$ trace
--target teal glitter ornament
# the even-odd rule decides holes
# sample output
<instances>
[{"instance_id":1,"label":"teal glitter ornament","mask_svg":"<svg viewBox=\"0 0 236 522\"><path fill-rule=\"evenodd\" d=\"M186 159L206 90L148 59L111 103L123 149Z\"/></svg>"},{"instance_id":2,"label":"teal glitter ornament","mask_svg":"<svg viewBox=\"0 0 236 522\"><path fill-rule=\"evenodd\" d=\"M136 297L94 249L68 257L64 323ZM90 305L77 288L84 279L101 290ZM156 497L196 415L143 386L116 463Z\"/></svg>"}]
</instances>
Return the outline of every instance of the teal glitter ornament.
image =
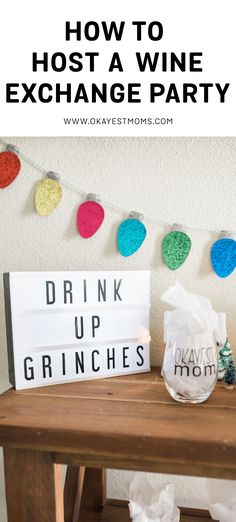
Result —
<instances>
[{"instance_id":1,"label":"teal glitter ornament","mask_svg":"<svg viewBox=\"0 0 236 522\"><path fill-rule=\"evenodd\" d=\"M185 261L188 256L191 249L191 240L189 236L185 233L179 230L173 230L167 234L164 238L162 242L162 252L163 260L167 267L171 270L175 270L179 268Z\"/></svg>"},{"instance_id":2,"label":"teal glitter ornament","mask_svg":"<svg viewBox=\"0 0 236 522\"><path fill-rule=\"evenodd\" d=\"M117 240L118 244L118 248L122 256L127 257L132 255L140 248L144 241L146 236L146 228L142 222L143 216L136 212L131 212L128 219L124 220L119 226L118 231L118 235Z\"/></svg>"}]
</instances>

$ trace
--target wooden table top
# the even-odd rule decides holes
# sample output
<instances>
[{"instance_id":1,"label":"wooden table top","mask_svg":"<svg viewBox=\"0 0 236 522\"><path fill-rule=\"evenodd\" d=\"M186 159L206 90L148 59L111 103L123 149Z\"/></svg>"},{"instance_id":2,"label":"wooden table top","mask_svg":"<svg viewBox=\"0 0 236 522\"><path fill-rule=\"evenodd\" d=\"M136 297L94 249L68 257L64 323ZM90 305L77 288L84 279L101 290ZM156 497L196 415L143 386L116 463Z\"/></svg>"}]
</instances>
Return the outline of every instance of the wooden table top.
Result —
<instances>
[{"instance_id":1,"label":"wooden table top","mask_svg":"<svg viewBox=\"0 0 236 522\"><path fill-rule=\"evenodd\" d=\"M227 390L222 383L218 383L213 394L205 403L198 405L190 405L180 404L172 400L165 388L159 369L155 368L150 373L92 381L85 381L21 391L8 390L0 398L0 445L53 452L55 462L78 464L95 467L128 469L236 479L236 388Z\"/></svg>"}]
</instances>

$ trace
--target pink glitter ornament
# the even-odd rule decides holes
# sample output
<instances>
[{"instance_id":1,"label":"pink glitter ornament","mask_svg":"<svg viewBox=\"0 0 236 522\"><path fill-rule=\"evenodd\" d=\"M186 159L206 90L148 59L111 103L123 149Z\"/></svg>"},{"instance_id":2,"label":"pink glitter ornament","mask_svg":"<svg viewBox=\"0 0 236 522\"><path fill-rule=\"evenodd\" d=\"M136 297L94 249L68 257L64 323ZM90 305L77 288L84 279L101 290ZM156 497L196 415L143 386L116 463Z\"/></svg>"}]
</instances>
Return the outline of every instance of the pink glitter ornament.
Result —
<instances>
[{"instance_id":1,"label":"pink glitter ornament","mask_svg":"<svg viewBox=\"0 0 236 522\"><path fill-rule=\"evenodd\" d=\"M95 234L102 224L105 216L104 210L100 203L97 200L97 196L90 194L87 197L87 201L83 202L79 207L77 213L77 225L78 231L81 237L87 239L91 237Z\"/></svg>"}]
</instances>

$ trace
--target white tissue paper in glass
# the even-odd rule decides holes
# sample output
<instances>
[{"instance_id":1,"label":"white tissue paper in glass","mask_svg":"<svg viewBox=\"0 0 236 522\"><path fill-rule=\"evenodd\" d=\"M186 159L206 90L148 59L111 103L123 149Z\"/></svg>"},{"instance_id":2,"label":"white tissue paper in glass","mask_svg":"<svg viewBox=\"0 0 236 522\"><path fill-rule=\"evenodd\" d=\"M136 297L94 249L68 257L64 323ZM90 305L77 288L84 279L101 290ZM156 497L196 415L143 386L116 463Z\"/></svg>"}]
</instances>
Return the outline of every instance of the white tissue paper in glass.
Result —
<instances>
[{"instance_id":1,"label":"white tissue paper in glass","mask_svg":"<svg viewBox=\"0 0 236 522\"><path fill-rule=\"evenodd\" d=\"M212 518L220 522L236 522L236 481L207 479L205 488L207 499L208 508L210 512Z\"/></svg>"},{"instance_id":2,"label":"white tissue paper in glass","mask_svg":"<svg viewBox=\"0 0 236 522\"><path fill-rule=\"evenodd\" d=\"M217 337L222 337L221 327L224 323L222 320L222 314L217 314L212 308L211 302L204 297L192 293L188 291L177 281L176 284L168 289L161 297L162 300L175 308L175 310L165 312L164 317L164 331L165 351L162 372L166 386L171 396L176 400L180 402L186 402L197 403L205 401L212 392L217 381L218 363Z\"/></svg>"},{"instance_id":3,"label":"white tissue paper in glass","mask_svg":"<svg viewBox=\"0 0 236 522\"><path fill-rule=\"evenodd\" d=\"M175 486L172 484L167 485L161 492L153 489L147 479L141 475L135 475L131 482L129 490L129 511L133 522L180 522L180 511L176 505L175 500Z\"/></svg>"}]
</instances>

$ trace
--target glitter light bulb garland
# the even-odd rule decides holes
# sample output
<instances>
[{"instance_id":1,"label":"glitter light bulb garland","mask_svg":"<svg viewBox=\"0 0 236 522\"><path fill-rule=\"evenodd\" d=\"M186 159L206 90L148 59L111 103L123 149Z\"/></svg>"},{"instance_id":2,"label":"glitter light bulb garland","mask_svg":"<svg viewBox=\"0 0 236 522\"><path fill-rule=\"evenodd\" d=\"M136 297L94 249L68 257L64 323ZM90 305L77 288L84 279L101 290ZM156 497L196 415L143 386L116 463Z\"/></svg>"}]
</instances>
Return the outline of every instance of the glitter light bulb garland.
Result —
<instances>
[{"instance_id":1,"label":"glitter light bulb garland","mask_svg":"<svg viewBox=\"0 0 236 522\"><path fill-rule=\"evenodd\" d=\"M183 264L187 258L191 249L191 240L189 236L185 233L174 226L174 229L165 236L162 242L162 252L163 260L167 267L171 270L175 270L179 268Z\"/></svg>"},{"instance_id":2,"label":"glitter light bulb garland","mask_svg":"<svg viewBox=\"0 0 236 522\"><path fill-rule=\"evenodd\" d=\"M20 160L18 156L19 150L18 148L12 145L7 145L6 150L0 153L0 188L2 189L8 187L15 180L19 173L21 168L21 164Z\"/></svg>"},{"instance_id":3,"label":"glitter light bulb garland","mask_svg":"<svg viewBox=\"0 0 236 522\"><path fill-rule=\"evenodd\" d=\"M224 237L217 240L212 246L210 255L213 268L218 277L222 278L226 278L232 273L233 273L236 267L236 242L233 238L229 237Z\"/></svg>"},{"instance_id":4,"label":"glitter light bulb garland","mask_svg":"<svg viewBox=\"0 0 236 522\"><path fill-rule=\"evenodd\" d=\"M103 223L105 214L103 206L100 202L100 198L94 194L88 194L83 190L64 179L54 172L48 172L42 166L26 155L14 145L8 144L5 139L0 138L0 142L4 145L6 150L0 153L0 188L5 188L12 184L20 172L21 166L20 157L46 177L37 183L35 193L35 210L41 216L48 216L60 203L62 196L61 184L87 198L80 205L77 212L77 226L79 234L82 238L87 239L95 235ZM219 234L218 230L207 229L195 227L179 226L175 225L171 231L164 236L162 243L162 251L163 261L170 270L176 270L186 261L191 249L191 239L181 228L201 233L206 232L213 232ZM117 244L120 254L124 257L129 257L139 250L143 244L147 234L146 227L142 222L144 215L132 211L127 218L120 223L117 234ZM236 268L236 232L226 234L218 239L211 247L210 257L213 269L218 277L225 278L232 274ZM103 205L122 215L127 212L124 208L103 200ZM145 216L145 221L151 224L169 228L172 224Z\"/></svg>"},{"instance_id":5,"label":"glitter light bulb garland","mask_svg":"<svg viewBox=\"0 0 236 522\"><path fill-rule=\"evenodd\" d=\"M127 257L132 255L140 248L144 241L146 236L146 229L143 223L142 224L143 215L132 211L129 216L129 218L125 220L119 225L117 238L118 244L118 248L122 256Z\"/></svg>"},{"instance_id":6,"label":"glitter light bulb garland","mask_svg":"<svg viewBox=\"0 0 236 522\"><path fill-rule=\"evenodd\" d=\"M35 195L35 209L37 213L41 216L47 216L57 207L61 200L62 196L62 189L59 182L59 175L51 171L47 173L46 178L38 182L36 186Z\"/></svg>"},{"instance_id":7,"label":"glitter light bulb garland","mask_svg":"<svg viewBox=\"0 0 236 522\"><path fill-rule=\"evenodd\" d=\"M77 214L77 226L79 234L82 238L87 239L93 236L98 230L101 226L103 222L105 214L104 210L100 203L100 197L94 194L87 194L87 199L85 202L81 203L78 209Z\"/></svg>"}]
</instances>

